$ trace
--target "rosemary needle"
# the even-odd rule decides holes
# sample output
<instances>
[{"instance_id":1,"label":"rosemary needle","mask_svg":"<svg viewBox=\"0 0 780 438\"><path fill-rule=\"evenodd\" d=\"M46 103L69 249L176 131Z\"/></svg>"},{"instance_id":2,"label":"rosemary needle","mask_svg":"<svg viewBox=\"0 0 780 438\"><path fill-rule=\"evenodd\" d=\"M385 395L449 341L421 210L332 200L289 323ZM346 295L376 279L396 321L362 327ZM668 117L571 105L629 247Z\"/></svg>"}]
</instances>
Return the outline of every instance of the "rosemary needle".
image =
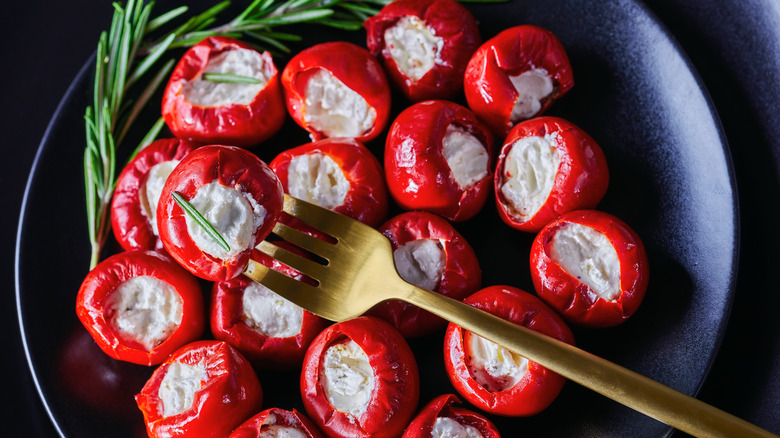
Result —
<instances>
[{"instance_id":1,"label":"rosemary needle","mask_svg":"<svg viewBox=\"0 0 780 438\"><path fill-rule=\"evenodd\" d=\"M256 85L259 84L263 82L253 77L234 74L224 73L204 73L202 76L203 80L214 82L225 83L248 84Z\"/></svg>"},{"instance_id":2,"label":"rosemary needle","mask_svg":"<svg viewBox=\"0 0 780 438\"><path fill-rule=\"evenodd\" d=\"M175 201L183 210L186 214L203 228L207 233L215 241L226 251L230 251L230 247L226 241L207 219L202 216L200 212L181 195L177 192L173 192L172 196Z\"/></svg>"}]
</instances>

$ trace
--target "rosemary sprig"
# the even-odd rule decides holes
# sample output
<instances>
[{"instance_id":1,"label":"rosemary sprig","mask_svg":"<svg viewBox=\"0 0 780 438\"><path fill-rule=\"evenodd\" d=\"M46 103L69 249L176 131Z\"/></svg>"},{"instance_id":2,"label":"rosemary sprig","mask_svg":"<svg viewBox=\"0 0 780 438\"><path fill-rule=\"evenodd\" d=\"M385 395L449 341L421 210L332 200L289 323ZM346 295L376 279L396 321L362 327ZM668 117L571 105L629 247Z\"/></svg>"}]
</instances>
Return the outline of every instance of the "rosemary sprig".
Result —
<instances>
[{"instance_id":1,"label":"rosemary sprig","mask_svg":"<svg viewBox=\"0 0 780 438\"><path fill-rule=\"evenodd\" d=\"M230 247L226 241L207 219L203 217L199 211L186 200L177 192L173 192L172 196L175 201L183 210L186 214L203 228L211 238L215 240L225 251L230 251Z\"/></svg>"},{"instance_id":2,"label":"rosemary sprig","mask_svg":"<svg viewBox=\"0 0 780 438\"><path fill-rule=\"evenodd\" d=\"M203 80L208 81L222 83L252 84L253 85L261 84L261 81L253 77L234 74L224 73L205 73L201 76Z\"/></svg>"}]
</instances>

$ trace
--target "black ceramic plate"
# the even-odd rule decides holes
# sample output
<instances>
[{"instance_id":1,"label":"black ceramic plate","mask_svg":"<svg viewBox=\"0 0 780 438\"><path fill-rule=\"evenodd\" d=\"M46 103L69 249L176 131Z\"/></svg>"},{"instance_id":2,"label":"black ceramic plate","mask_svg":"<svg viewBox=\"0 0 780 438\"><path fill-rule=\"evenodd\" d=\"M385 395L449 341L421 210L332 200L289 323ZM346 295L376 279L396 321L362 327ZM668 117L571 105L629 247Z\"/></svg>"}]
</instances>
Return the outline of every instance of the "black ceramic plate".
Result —
<instances>
[{"instance_id":1,"label":"black ceramic plate","mask_svg":"<svg viewBox=\"0 0 780 438\"><path fill-rule=\"evenodd\" d=\"M714 110L684 54L648 11L631 0L601 2L563 0L548 3L517 1L508 4L472 6L485 40L504 28L520 24L533 24L553 30L569 53L575 75L575 88L546 114L566 118L588 131L603 147L610 167L611 185L599 208L621 218L634 228L646 243L651 266L651 282L645 301L639 311L623 326L605 330L575 329L578 346L687 393L695 394L705 379L720 342L732 297L738 244L737 205L729 156ZM65 96L43 140L28 185L18 240L17 291L25 344L40 392L56 428L66 437L144 436L142 418L132 399L152 370L114 361L101 353L78 323L74 310L75 295L88 266L89 250L85 230L81 165L83 146L83 111L89 100L91 67L87 65ZM550 408L535 417L515 419L492 417L506 437L524 433L561 437L657 437L669 435L670 428L570 383ZM527 256L534 236L515 231L501 223L491 202L476 218L457 226L479 254L485 285L506 284L532 291ZM443 371L440 333L412 341L422 374L421 403L452 389ZM296 370L281 373L261 372L266 407L300 408ZM280 150L306 142L305 133L289 121L279 136L254 151L268 161ZM349 39L359 42L362 35L323 31L318 40ZM379 155L381 140L368 145ZM396 98L394 108L399 111L404 105Z\"/></svg>"}]
</instances>

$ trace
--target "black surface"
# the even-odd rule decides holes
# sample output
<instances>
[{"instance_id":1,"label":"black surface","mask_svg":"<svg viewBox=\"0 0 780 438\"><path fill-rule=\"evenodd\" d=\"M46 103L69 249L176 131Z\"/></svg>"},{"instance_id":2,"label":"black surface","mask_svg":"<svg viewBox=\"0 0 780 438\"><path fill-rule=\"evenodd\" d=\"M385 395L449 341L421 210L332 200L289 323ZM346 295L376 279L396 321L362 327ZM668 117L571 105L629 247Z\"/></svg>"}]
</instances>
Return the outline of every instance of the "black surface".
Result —
<instances>
[{"instance_id":1,"label":"black surface","mask_svg":"<svg viewBox=\"0 0 780 438\"><path fill-rule=\"evenodd\" d=\"M778 204L777 164L779 123L776 113L780 85L778 59L778 4L766 2L651 2L650 7L666 24L690 56L708 88L723 121L737 174L741 208L742 257L734 307L724 345L701 395L704 399L779 433L778 400L780 376L777 364L780 321L773 314L780 301L771 280L778 265L776 223ZM13 68L2 68L2 132L11 135L5 146L6 157L13 158L2 172L5 250L3 267L8 285L12 282L12 248L23 186L33 155L47 123L72 77L93 49L98 29L107 26L111 7L78 0L67 5L31 1L23 4L0 4L7 59L13 59ZM3 313L11 351L5 358L8 406L12 406L9 435L52 436L56 434L47 420L33 388L24 360L15 320L12 291L9 286ZM55 224L40 224L39 242L82 241L84 234L78 222L75 230L62 229ZM603 209L617 211L620 195L640 191L640 187L621 187L619 197L611 187ZM571 97L558 114L563 115L584 101L598 101L600 96L583 95L584 91ZM66 199L51 207L56 212L81 211L81 199ZM54 278L47 280L48 294L60 296L76 293ZM80 155L83 134L78 114L73 131L73 155ZM647 218L641 209L628 216L629 224L635 218L657 224L665 219ZM599 122L595 113L576 122L584 126ZM599 65L583 68L594 74L585 80L598 80ZM35 304L48 312L53 311L46 299ZM642 312L649 313L666 304L658 302ZM683 168L685 176L707 171ZM663 169L644 169L645 174L662 174ZM637 158L627 151L620 159L630 161ZM682 126L689 127L685 118L673 120ZM578 62L584 66L583 58L574 58L576 75ZM590 341L587 336L579 336L580 345ZM538 23L554 29L556 23ZM45 188L57 192L57 183ZM630 113L613 115L630 119ZM695 340L685 347L698 348ZM68 305L58 311L73 312ZM570 384L565 391L579 391ZM682 178L675 171L669 178ZM63 336L55 330L51 337ZM665 270L675 273L674 265ZM606 132L593 133L597 138ZM638 416L628 413L632 421ZM723 224L713 223L715 229Z\"/></svg>"}]
</instances>

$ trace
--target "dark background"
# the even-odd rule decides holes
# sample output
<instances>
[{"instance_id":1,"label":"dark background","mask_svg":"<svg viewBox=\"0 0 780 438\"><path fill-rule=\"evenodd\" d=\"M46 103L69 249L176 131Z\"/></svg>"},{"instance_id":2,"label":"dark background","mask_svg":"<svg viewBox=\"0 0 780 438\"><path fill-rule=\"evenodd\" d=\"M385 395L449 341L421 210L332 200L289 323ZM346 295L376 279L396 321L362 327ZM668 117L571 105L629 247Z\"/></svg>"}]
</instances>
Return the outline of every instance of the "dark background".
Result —
<instances>
[{"instance_id":1,"label":"dark background","mask_svg":"<svg viewBox=\"0 0 780 438\"><path fill-rule=\"evenodd\" d=\"M741 224L740 271L731 319L719 354L700 394L701 399L780 434L780 291L774 277L780 269L780 177L780 2L770 0L718 1L696 0L647 0L647 4L673 34L692 61L707 88L718 111L732 152L740 200ZM46 126L74 76L93 52L99 32L109 25L112 11L109 1L74 0L65 2L36 0L0 1L0 40L3 44L0 72L0 130L4 160L0 171L2 231L0 274L4 285L0 318L5 336L1 388L5 436L56 437L37 394L27 366L17 320L14 292L14 253L17 225L27 177ZM52 213L51 231L80 234L83 230L57 230L56 212ZM52 289L51 293L69 293Z\"/></svg>"}]
</instances>

